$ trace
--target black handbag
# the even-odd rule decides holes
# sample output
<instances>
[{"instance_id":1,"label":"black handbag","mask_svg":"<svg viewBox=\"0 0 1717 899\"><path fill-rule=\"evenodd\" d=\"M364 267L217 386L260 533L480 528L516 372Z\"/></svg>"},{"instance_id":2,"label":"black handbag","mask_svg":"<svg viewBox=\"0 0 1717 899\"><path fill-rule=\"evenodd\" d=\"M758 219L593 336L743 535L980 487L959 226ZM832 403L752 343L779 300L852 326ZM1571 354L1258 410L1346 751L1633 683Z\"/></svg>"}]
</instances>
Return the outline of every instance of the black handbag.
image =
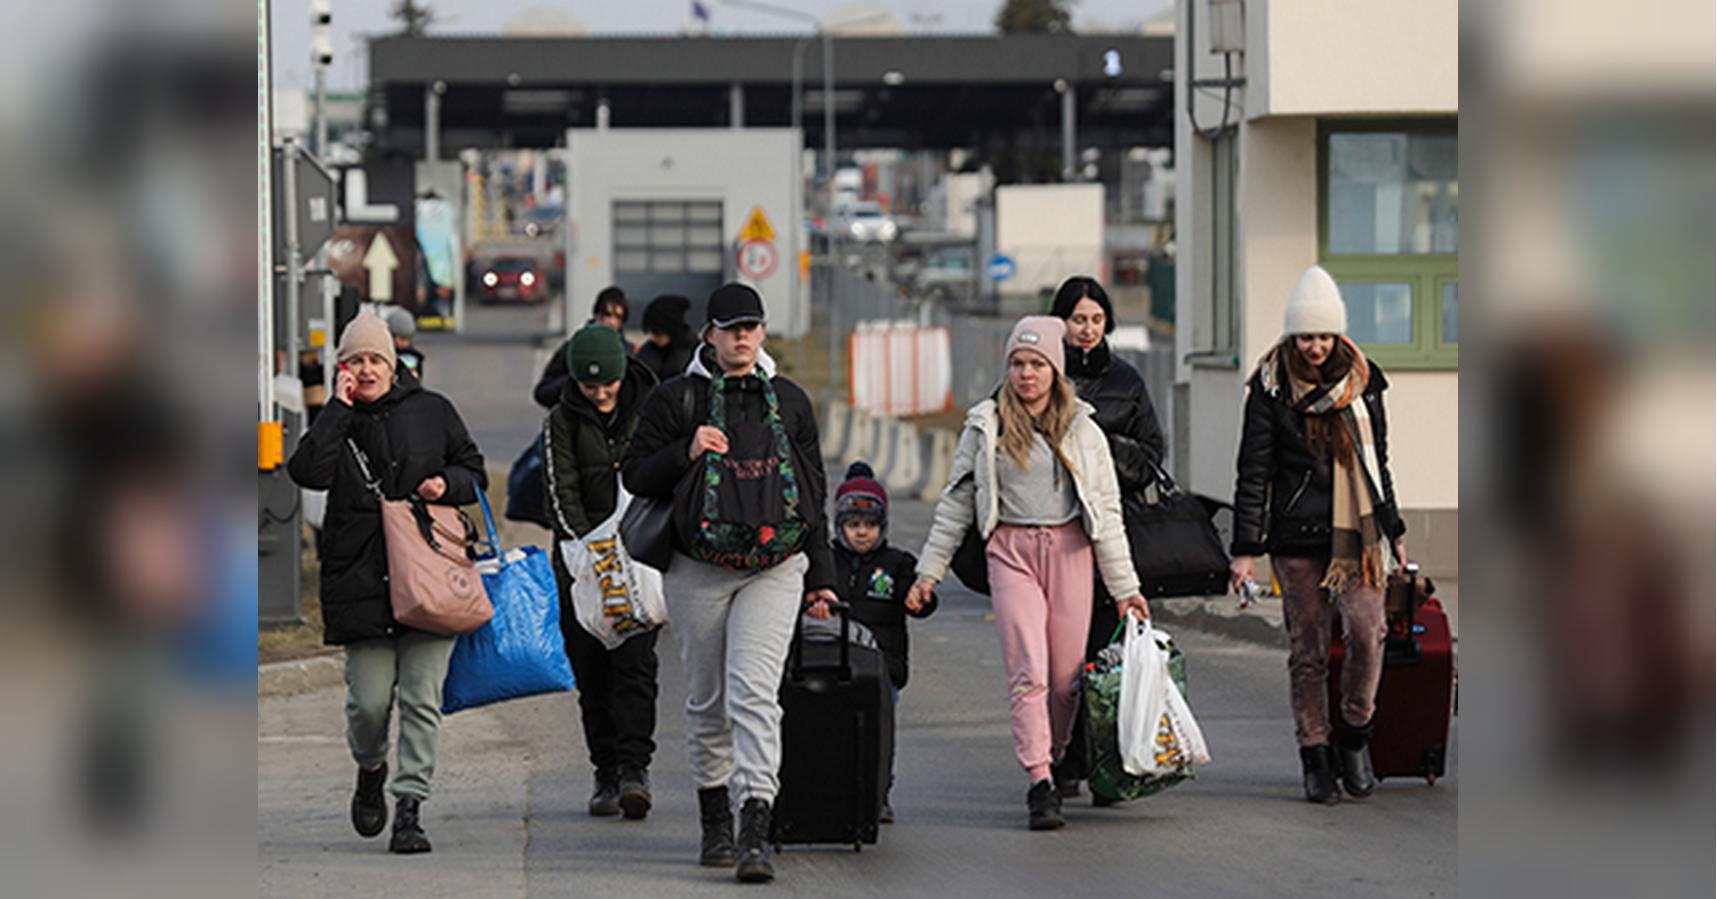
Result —
<instances>
[{"instance_id":1,"label":"black handbag","mask_svg":"<svg viewBox=\"0 0 1717 899\"><path fill-rule=\"evenodd\" d=\"M986 543L981 537L977 525L969 525L961 544L951 560L950 568L956 576L968 589L986 596L990 594L987 570Z\"/></svg>"},{"instance_id":2,"label":"black handbag","mask_svg":"<svg viewBox=\"0 0 1717 899\"><path fill-rule=\"evenodd\" d=\"M1163 468L1153 464L1156 482L1143 493L1123 498L1125 526L1135 569L1141 583L1141 593L1148 598L1226 594L1229 580L1229 561L1205 501L1181 490Z\"/></svg>"},{"instance_id":3,"label":"black handbag","mask_svg":"<svg viewBox=\"0 0 1717 899\"><path fill-rule=\"evenodd\" d=\"M667 497L657 498L633 496L621 519L619 530L621 542L631 558L665 573L669 568L676 550L674 519L675 496L685 490L698 473L697 466L692 466L683 474L675 492ZM695 426L693 392L687 387L682 390L681 401L685 417Z\"/></svg>"},{"instance_id":4,"label":"black handbag","mask_svg":"<svg viewBox=\"0 0 1717 899\"><path fill-rule=\"evenodd\" d=\"M660 571L667 572L675 552L673 517L673 500L641 497L633 497L621 519L619 530L622 544L631 558Z\"/></svg>"}]
</instances>

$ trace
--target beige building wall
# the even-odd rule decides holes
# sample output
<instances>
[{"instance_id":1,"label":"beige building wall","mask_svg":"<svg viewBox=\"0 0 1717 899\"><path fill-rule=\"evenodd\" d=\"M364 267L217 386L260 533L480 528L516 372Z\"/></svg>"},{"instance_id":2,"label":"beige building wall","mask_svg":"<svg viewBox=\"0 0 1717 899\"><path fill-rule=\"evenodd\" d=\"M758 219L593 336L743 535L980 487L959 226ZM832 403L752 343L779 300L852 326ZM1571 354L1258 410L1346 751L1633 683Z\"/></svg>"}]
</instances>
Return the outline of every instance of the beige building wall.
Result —
<instances>
[{"instance_id":1,"label":"beige building wall","mask_svg":"<svg viewBox=\"0 0 1717 899\"><path fill-rule=\"evenodd\" d=\"M1246 4L1248 31L1247 62L1250 82L1247 97L1247 117L1298 115L1452 113L1458 109L1458 2L1451 0L1254 0Z\"/></svg>"}]
</instances>

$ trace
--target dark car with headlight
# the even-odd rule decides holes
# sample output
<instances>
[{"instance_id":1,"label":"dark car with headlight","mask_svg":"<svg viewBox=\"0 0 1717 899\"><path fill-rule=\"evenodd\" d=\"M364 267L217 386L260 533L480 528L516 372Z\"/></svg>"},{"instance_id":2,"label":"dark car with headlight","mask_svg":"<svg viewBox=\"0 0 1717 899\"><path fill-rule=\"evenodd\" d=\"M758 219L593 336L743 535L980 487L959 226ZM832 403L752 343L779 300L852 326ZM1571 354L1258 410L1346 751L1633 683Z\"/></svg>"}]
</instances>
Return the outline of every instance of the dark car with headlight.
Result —
<instances>
[{"instance_id":1,"label":"dark car with headlight","mask_svg":"<svg viewBox=\"0 0 1717 899\"><path fill-rule=\"evenodd\" d=\"M532 259L517 257L499 257L490 262L479 279L482 286L481 298L483 302L510 301L538 302L547 296L546 273L539 273L538 263Z\"/></svg>"}]
</instances>

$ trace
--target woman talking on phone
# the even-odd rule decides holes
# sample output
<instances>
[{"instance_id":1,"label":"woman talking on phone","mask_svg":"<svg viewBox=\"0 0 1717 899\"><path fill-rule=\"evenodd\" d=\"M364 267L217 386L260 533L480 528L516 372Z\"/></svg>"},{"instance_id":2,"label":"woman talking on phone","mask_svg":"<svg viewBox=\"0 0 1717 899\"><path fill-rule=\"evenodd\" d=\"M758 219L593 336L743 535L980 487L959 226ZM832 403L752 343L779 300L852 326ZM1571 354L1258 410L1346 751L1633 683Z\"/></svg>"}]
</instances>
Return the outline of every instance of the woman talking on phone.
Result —
<instances>
[{"instance_id":1,"label":"woman talking on phone","mask_svg":"<svg viewBox=\"0 0 1717 899\"><path fill-rule=\"evenodd\" d=\"M321 605L325 643L345 647L347 741L359 771L350 810L353 826L362 837L374 837L386 827L389 815L383 791L388 779L389 724L396 691L399 710L398 769L391 784L396 803L390 851L421 854L432 849L419 821L420 805L429 795L441 724L442 687L456 638L420 632L395 622L392 613L380 506L371 484L392 500L414 494L431 503L462 505L475 502L487 483L483 458L454 407L445 397L422 388L413 375L399 368L393 336L380 318L363 312L347 326L337 346L339 369L332 399L303 438L288 464L289 475L302 487L328 490L321 575Z\"/></svg>"}]
</instances>

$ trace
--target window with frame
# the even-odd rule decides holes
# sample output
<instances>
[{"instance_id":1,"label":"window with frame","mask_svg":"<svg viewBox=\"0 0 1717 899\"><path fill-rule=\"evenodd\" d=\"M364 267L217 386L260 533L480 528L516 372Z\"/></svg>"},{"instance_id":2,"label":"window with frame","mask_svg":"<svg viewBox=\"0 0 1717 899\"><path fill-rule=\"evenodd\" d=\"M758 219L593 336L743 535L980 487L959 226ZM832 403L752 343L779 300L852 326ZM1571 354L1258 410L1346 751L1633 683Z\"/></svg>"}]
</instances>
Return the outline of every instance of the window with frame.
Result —
<instances>
[{"instance_id":1,"label":"window with frame","mask_svg":"<svg viewBox=\"0 0 1717 899\"><path fill-rule=\"evenodd\" d=\"M1319 128L1319 260L1337 282L1348 310L1348 335L1379 363L1396 368L1453 368L1458 366L1458 160L1456 123L1451 119L1399 122L1325 122Z\"/></svg>"},{"instance_id":2,"label":"window with frame","mask_svg":"<svg viewBox=\"0 0 1717 899\"><path fill-rule=\"evenodd\" d=\"M721 201L614 201L612 208L615 275L694 273L718 273L723 270L722 205Z\"/></svg>"},{"instance_id":3,"label":"window with frame","mask_svg":"<svg viewBox=\"0 0 1717 899\"><path fill-rule=\"evenodd\" d=\"M1209 210L1209 280L1193 288L1206 299L1204 308L1194 322L1194 340L1196 351L1188 358L1195 366L1234 367L1238 365L1238 267L1237 198L1238 140L1236 131L1228 131L1209 140L1210 155Z\"/></svg>"}]
</instances>

